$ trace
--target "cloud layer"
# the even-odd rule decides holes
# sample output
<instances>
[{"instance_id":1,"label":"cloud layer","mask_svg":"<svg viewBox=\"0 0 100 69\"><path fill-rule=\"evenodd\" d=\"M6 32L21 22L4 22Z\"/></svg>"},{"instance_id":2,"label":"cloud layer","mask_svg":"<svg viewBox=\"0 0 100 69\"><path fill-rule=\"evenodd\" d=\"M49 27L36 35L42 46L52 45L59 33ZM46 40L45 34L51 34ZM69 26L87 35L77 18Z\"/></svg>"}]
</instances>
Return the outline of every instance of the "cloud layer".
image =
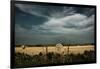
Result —
<instances>
[{"instance_id":1,"label":"cloud layer","mask_svg":"<svg viewBox=\"0 0 100 69\"><path fill-rule=\"evenodd\" d=\"M72 42L79 43L90 43L88 42L93 43L94 41L94 21L95 13L94 15L95 11L94 8L78 7L62 6L55 6L47 5L49 6L43 5L45 6L37 5L20 4L16 4L15 6L21 11L18 13L22 13L21 12L26 15L23 17L27 17L27 15L29 15L33 17L33 22L37 22L34 19L34 18L39 17L41 18L36 19L39 21L41 19L46 19L42 22L41 20L38 24L38 25L33 23L33 24L28 23L24 23L25 25L29 24L29 27L32 29L29 29L24 26L22 28L22 25L16 21L16 29L15 27L16 34L16 38L17 42L19 39L20 43L19 41L20 44L22 40L26 41L24 40L28 39L28 43L39 43L37 42L44 43L46 40L48 44L49 43L53 43L51 42L57 43L57 39L59 42L59 40L64 43L74 43ZM39 37L43 38L44 40L39 39ZM38 41L33 41L33 39L35 39ZM20 14L19 17L21 16ZM30 38L27 37L32 37ZM84 37L83 39L81 38ZM17 21L17 18L16 19ZM31 41L33 42L30 42Z\"/></svg>"}]
</instances>

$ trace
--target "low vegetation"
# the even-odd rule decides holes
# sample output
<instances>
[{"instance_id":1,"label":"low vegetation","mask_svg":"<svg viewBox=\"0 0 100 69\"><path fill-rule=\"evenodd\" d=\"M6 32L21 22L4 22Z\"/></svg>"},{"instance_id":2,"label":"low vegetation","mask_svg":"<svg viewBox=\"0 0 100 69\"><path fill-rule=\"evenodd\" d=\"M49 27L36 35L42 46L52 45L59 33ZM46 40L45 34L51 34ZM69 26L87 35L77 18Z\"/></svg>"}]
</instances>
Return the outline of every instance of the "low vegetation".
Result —
<instances>
[{"instance_id":1,"label":"low vegetation","mask_svg":"<svg viewBox=\"0 0 100 69\"><path fill-rule=\"evenodd\" d=\"M95 57L95 51L86 51L82 54L76 54L70 53L72 54L66 54L62 55L57 53L51 52L47 52L49 53L44 54L41 52L37 55L35 55L31 56L24 53L15 53L15 66L16 68L21 67L28 67L33 66L46 65L50 65L54 64L52 65L59 64L69 64L84 63L90 63L95 62L96 58Z\"/></svg>"}]
</instances>

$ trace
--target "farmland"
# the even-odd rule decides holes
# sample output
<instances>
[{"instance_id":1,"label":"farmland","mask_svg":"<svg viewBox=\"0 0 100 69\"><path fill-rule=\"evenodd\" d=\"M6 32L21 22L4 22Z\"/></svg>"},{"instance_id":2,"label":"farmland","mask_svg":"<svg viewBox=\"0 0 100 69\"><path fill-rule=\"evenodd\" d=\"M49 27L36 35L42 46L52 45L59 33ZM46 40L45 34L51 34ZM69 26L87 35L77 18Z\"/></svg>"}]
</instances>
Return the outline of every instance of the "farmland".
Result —
<instances>
[{"instance_id":1,"label":"farmland","mask_svg":"<svg viewBox=\"0 0 100 69\"><path fill-rule=\"evenodd\" d=\"M31 67L35 66L48 65L64 64L67 64L65 65L70 64L85 63L94 63L96 61L95 50L94 45L86 45L82 46L50 46L46 47L48 46L38 47L34 46L36 47L24 47L26 48L19 47L15 47L15 63L14 67L18 68L21 67L28 67L33 66Z\"/></svg>"},{"instance_id":2,"label":"farmland","mask_svg":"<svg viewBox=\"0 0 100 69\"><path fill-rule=\"evenodd\" d=\"M15 48L15 52L19 53L17 52L21 53L24 53L30 55L38 55L41 51L41 53L46 54L46 46L42 47L27 47L24 49L21 47L17 47ZM85 52L83 51L88 51L93 50L94 52L94 46L92 45L89 45L85 46L69 46L69 54L70 53L77 54L79 53L82 54ZM68 52L67 53L68 50L68 46L64 46L60 47L59 46L60 50L58 50L58 47L54 46L55 47L51 46L48 46L47 48L48 52L54 52L58 53L62 54L60 53L67 54Z\"/></svg>"}]
</instances>

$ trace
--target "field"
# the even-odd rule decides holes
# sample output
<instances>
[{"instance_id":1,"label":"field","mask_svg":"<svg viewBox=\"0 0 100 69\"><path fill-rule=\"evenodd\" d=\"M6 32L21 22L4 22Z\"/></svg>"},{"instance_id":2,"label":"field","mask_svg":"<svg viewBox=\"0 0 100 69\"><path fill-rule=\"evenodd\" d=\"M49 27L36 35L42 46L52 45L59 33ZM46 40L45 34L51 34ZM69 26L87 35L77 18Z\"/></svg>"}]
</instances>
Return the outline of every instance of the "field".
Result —
<instances>
[{"instance_id":1,"label":"field","mask_svg":"<svg viewBox=\"0 0 100 69\"><path fill-rule=\"evenodd\" d=\"M95 50L94 45L85 45L83 46L54 46L56 47L51 46L45 47L47 46L41 47L24 47L26 48L20 47L15 47L15 66L16 68L23 67L38 66L44 65L48 65L63 64L67 64L65 65L70 64L85 63L92 63L96 61L95 54Z\"/></svg>"},{"instance_id":2,"label":"field","mask_svg":"<svg viewBox=\"0 0 100 69\"><path fill-rule=\"evenodd\" d=\"M42 47L27 47L24 49L21 47L17 47L15 48L15 52L24 53L30 55L38 55L41 51L41 53L46 54L46 46ZM69 53L78 54L78 53L82 54L85 52L83 51L88 51L93 50L94 52L94 46L92 45L88 45L86 46L69 46ZM54 46L56 47L48 46L47 48L49 53L50 52L54 52L62 54L60 53L64 54L67 54L68 52L68 46L64 46L58 47Z\"/></svg>"}]
</instances>

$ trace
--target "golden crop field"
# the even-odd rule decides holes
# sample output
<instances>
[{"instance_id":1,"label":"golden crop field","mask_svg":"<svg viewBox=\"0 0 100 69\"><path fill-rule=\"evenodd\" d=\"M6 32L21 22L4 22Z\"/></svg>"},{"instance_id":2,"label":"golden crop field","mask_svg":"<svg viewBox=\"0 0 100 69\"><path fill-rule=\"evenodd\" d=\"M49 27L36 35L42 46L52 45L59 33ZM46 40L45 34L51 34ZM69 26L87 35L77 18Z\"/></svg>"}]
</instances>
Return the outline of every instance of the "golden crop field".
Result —
<instances>
[{"instance_id":1,"label":"golden crop field","mask_svg":"<svg viewBox=\"0 0 100 69\"><path fill-rule=\"evenodd\" d=\"M19 52L20 53L24 53L30 55L36 55L37 54L38 55L41 51L41 53L46 54L46 46L42 47L28 47L26 46L24 50L22 47L15 47L15 52L18 53ZM78 53L82 54L85 52L83 51L88 51L93 50L94 52L95 47L94 49L94 45L86 45L82 46L69 46L69 53L78 54ZM68 52L68 46L64 46L58 47L54 46L56 47L52 46L48 46L47 48L47 52L51 52L63 54L67 54Z\"/></svg>"}]
</instances>

